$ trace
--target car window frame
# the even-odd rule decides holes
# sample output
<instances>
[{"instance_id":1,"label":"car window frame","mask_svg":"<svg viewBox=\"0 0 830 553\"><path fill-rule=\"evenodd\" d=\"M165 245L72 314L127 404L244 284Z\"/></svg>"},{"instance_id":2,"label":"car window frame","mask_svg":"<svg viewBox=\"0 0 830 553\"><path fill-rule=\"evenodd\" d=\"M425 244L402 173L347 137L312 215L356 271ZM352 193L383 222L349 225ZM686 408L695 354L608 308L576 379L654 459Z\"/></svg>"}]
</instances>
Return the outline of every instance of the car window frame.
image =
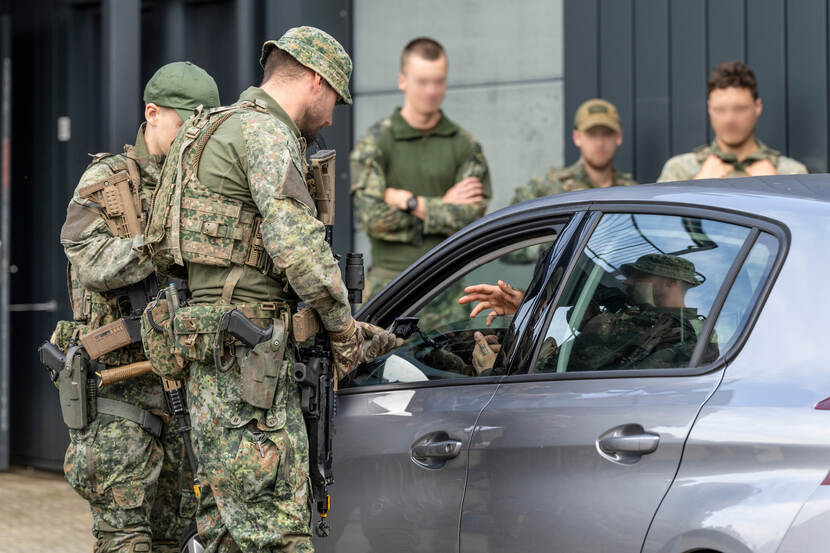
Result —
<instances>
[{"instance_id":1,"label":"car window frame","mask_svg":"<svg viewBox=\"0 0 830 553\"><path fill-rule=\"evenodd\" d=\"M382 322L389 311L393 311L410 296L418 298L407 310L399 310L399 316L416 311L429 300L422 297L431 297L432 292L463 273L486 263L505 253L510 246L532 240L536 243L544 242L552 236L550 230L561 225L560 232L555 235L555 244L559 243L561 236L570 241L575 237L566 230L581 225L587 204L581 203L540 210L533 210L526 216L522 217L522 211L510 214L492 232L505 232L497 238L501 244L494 249L489 241L481 241L481 236L475 235L466 242L459 236L453 242L460 242L461 246L455 245L455 249L467 250L465 245L472 245L468 253L471 257L460 269L455 269L437 285L430 288L430 293L417 295L410 291L403 299L397 298L379 310L375 302L395 293L396 286L405 290L407 280L416 280L423 269L402 279L398 277L355 314L355 318L375 324ZM461 386L499 383L507 374L499 375L384 384L343 388L338 389L338 395L404 390L442 386ZM429 264L428 259L440 252L444 243L454 238L450 237L418 260L416 264L431 265L440 264L443 254ZM520 225L513 220L518 216L521 220Z\"/></svg>"},{"instance_id":2,"label":"car window frame","mask_svg":"<svg viewBox=\"0 0 830 553\"><path fill-rule=\"evenodd\" d=\"M697 367L677 368L611 370L595 371L528 373L529 368L535 365L543 342L537 338L539 333L526 330L521 340L535 339L532 356L523 363L511 363L503 382L545 381L550 380L582 380L627 378L698 376L719 370L731 362L743 347L765 304L789 252L791 237L790 231L784 223L761 215L749 214L735 210L685 203L638 202L615 201L611 202L593 202L587 211L591 225L581 236L571 258L558 260L565 268L552 300L540 318L541 328L546 331L564 292L565 285L573 275L579 258L604 215L619 213L695 217L741 226L749 230L744 242L736 255L713 302L712 309L701 334L704 338L694 352L692 361L698 360L702 351L702 345L708 339L737 276L762 231L777 238L779 247L766 280L762 286L745 324L730 348L711 363Z\"/></svg>"}]
</instances>

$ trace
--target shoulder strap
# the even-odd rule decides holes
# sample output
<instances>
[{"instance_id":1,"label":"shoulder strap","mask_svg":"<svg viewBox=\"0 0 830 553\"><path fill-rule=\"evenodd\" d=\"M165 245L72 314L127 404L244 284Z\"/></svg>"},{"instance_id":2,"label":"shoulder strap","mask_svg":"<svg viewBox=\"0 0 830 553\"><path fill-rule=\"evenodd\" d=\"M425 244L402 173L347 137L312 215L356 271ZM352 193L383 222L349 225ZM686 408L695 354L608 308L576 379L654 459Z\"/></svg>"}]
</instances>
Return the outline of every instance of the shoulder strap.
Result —
<instances>
[{"instance_id":1,"label":"shoulder strap","mask_svg":"<svg viewBox=\"0 0 830 553\"><path fill-rule=\"evenodd\" d=\"M142 207L140 197L142 186L139 167L133 156L134 151L134 147L130 145L125 145L125 153L124 157L126 161L127 168L130 179L133 199L140 222L143 224L145 220L145 211Z\"/></svg>"}]
</instances>

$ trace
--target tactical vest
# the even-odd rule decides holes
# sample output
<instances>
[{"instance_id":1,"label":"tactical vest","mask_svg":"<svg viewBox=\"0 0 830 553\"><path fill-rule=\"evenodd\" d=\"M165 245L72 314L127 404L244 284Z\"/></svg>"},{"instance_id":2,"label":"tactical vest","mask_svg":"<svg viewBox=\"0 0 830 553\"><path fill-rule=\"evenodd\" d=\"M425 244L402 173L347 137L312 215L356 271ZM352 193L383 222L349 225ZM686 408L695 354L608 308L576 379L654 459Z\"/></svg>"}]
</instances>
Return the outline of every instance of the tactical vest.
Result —
<instances>
[{"instance_id":1,"label":"tactical vest","mask_svg":"<svg viewBox=\"0 0 830 553\"><path fill-rule=\"evenodd\" d=\"M186 262L233 268L228 275L222 294L223 303L230 303L233 291L246 265L254 268L266 275L277 278L272 260L265 250L260 229L262 218L257 211L245 207L242 202L210 190L199 182L198 173L202 153L208 141L221 124L236 113L251 110L266 113L266 107L259 99L217 108L204 112L198 111L185 131L177 136L171 147L169 163L153 196L150 213L144 234L144 241L153 262L163 273L182 274Z\"/></svg>"}]
</instances>

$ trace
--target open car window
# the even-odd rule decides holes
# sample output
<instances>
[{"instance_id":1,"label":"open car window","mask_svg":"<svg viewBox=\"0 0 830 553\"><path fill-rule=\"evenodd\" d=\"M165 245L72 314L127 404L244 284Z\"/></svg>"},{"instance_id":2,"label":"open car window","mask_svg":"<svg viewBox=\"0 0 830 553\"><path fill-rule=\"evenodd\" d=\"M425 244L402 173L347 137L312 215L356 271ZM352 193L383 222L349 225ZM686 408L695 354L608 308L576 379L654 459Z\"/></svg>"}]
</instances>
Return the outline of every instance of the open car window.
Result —
<instances>
[{"instance_id":1,"label":"open car window","mask_svg":"<svg viewBox=\"0 0 830 553\"><path fill-rule=\"evenodd\" d=\"M538 347L536 358L529 371L533 373L556 373L648 369L688 368L693 358L698 357L697 366L712 363L730 348L746 321L768 276L777 252L777 240L769 234L761 233L738 274L712 331L708 320L727 276L750 235L750 228L729 223L693 217L646 214L614 214L604 214L577 261L550 316L549 326Z\"/></svg>"},{"instance_id":2,"label":"open car window","mask_svg":"<svg viewBox=\"0 0 830 553\"><path fill-rule=\"evenodd\" d=\"M545 236L522 241L489 253L464 267L447 282L438 283L430 294L409 309L404 309L399 315L417 319L418 329L412 332L401 347L358 368L340 383L340 388L402 383L411 383L491 375L491 368L480 372L473 363L474 334L477 330L489 336L491 341L500 345L513 316L498 316L487 326L486 321L489 310L485 310L474 318L469 317L476 303L459 304L458 299L463 296L465 287L477 284L495 284L499 279L523 290L531 281L538 262L555 240L556 236Z\"/></svg>"}]
</instances>

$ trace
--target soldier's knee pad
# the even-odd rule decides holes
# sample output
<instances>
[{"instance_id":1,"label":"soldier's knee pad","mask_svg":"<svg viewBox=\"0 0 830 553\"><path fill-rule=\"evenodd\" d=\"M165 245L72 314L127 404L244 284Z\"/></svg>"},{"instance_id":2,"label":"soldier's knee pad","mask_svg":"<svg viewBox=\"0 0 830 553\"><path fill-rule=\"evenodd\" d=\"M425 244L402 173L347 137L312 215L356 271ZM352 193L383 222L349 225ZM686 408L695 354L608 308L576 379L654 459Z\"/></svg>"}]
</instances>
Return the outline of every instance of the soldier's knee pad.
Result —
<instances>
[{"instance_id":1,"label":"soldier's knee pad","mask_svg":"<svg viewBox=\"0 0 830 553\"><path fill-rule=\"evenodd\" d=\"M151 553L152 549L152 542L150 537L145 535L131 536L125 536L121 533L105 531L99 531L98 540L98 545L96 549L96 553Z\"/></svg>"}]
</instances>

